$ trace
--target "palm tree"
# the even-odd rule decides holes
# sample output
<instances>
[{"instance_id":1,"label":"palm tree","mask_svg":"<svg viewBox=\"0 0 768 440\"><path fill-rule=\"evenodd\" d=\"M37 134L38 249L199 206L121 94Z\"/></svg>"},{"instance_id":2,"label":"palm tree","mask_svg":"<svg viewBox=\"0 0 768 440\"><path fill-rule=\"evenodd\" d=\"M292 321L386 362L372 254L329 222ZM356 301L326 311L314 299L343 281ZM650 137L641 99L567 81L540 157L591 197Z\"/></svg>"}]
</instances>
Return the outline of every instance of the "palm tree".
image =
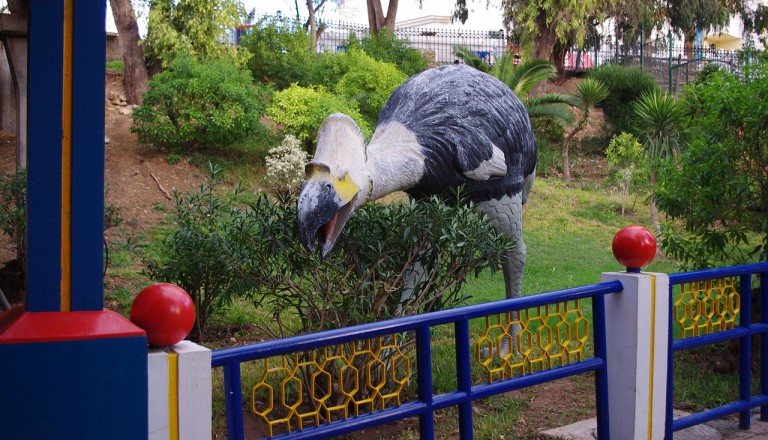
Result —
<instances>
[{"instance_id":1,"label":"palm tree","mask_svg":"<svg viewBox=\"0 0 768 440\"><path fill-rule=\"evenodd\" d=\"M650 185L652 192L656 185L659 165L661 161L671 157L678 156L685 145L685 133L683 125L685 115L683 105L675 98L658 90L643 92L634 105L634 111L637 135L642 144L651 163ZM651 201L651 221L659 236L661 231L658 217L658 210L653 195Z\"/></svg>"},{"instance_id":2,"label":"palm tree","mask_svg":"<svg viewBox=\"0 0 768 440\"><path fill-rule=\"evenodd\" d=\"M566 180L571 180L569 157L569 150L571 141L576 134L585 128L589 120L593 108L608 96L609 92L608 88L600 81L592 78L588 78L579 83L576 88L574 96L576 100L576 107L582 110L582 116L573 128L564 139L562 150L564 176Z\"/></svg>"}]
</instances>

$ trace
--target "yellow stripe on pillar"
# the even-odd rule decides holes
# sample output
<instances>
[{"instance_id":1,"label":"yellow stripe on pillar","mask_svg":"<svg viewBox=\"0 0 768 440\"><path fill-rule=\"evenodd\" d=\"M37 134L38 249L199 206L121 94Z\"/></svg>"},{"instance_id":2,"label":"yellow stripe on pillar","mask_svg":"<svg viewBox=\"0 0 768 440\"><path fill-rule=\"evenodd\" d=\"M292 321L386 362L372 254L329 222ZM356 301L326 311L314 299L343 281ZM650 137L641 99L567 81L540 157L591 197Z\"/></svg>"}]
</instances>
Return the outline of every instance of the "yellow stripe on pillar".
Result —
<instances>
[{"instance_id":1,"label":"yellow stripe on pillar","mask_svg":"<svg viewBox=\"0 0 768 440\"><path fill-rule=\"evenodd\" d=\"M71 159L72 147L72 100L74 23L74 0L64 0L63 51L62 123L62 149L61 222L61 266L60 311L66 312L71 310L71 189L72 163Z\"/></svg>"},{"instance_id":2,"label":"yellow stripe on pillar","mask_svg":"<svg viewBox=\"0 0 768 440\"><path fill-rule=\"evenodd\" d=\"M650 320L650 338L649 369L649 385L648 408L648 440L652 440L653 428L653 420L654 414L653 409L654 387L654 369L655 353L654 349L656 342L655 334L656 320L656 275L650 275L651 279L651 297Z\"/></svg>"},{"instance_id":3,"label":"yellow stripe on pillar","mask_svg":"<svg viewBox=\"0 0 768 440\"><path fill-rule=\"evenodd\" d=\"M169 376L168 385L168 406L169 440L179 440L179 403L178 399L179 389L178 354L170 350L168 353L168 372Z\"/></svg>"}]
</instances>

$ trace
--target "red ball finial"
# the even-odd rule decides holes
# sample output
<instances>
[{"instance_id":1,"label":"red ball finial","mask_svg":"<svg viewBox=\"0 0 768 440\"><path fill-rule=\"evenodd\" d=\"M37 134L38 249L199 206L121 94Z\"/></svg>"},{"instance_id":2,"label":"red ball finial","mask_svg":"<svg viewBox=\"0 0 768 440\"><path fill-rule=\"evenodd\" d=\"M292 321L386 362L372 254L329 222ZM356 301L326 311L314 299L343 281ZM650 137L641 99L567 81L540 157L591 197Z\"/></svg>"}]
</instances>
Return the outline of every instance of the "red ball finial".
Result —
<instances>
[{"instance_id":1,"label":"red ball finial","mask_svg":"<svg viewBox=\"0 0 768 440\"><path fill-rule=\"evenodd\" d=\"M149 345L157 347L172 346L182 340L190 333L195 321L195 308L192 298L182 289L174 284L166 283L158 283L144 288L136 297L131 307L130 318L133 323L146 331Z\"/></svg>"},{"instance_id":2,"label":"red ball finial","mask_svg":"<svg viewBox=\"0 0 768 440\"><path fill-rule=\"evenodd\" d=\"M649 230L641 226L635 225L627 226L618 231L614 237L612 244L612 250L615 257L629 272L639 272L641 268L649 264L656 255L657 245L655 238Z\"/></svg>"}]
</instances>

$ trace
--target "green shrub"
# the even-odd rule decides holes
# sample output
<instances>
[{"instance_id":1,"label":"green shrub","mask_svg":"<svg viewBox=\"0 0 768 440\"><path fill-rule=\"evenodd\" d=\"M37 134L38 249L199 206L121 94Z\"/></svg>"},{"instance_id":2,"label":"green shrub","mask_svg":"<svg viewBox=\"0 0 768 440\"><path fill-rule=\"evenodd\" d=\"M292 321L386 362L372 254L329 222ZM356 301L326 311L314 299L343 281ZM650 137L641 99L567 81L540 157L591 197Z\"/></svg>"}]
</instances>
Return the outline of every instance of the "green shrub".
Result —
<instances>
[{"instance_id":1,"label":"green shrub","mask_svg":"<svg viewBox=\"0 0 768 440\"><path fill-rule=\"evenodd\" d=\"M428 65L428 61L421 52L411 47L409 41L399 38L387 29L383 28L377 35L367 34L359 41L355 35L351 35L347 44L349 48L358 48L371 57L379 61L391 63L408 76L414 75L427 69Z\"/></svg>"},{"instance_id":2,"label":"green shrub","mask_svg":"<svg viewBox=\"0 0 768 440\"><path fill-rule=\"evenodd\" d=\"M622 217L624 214L629 198L630 192L637 192L646 187L649 179L649 170L647 157L643 148L638 139L632 134L624 132L614 136L611 140L606 150L606 160L612 168L614 172L613 177L620 189L622 197Z\"/></svg>"},{"instance_id":3,"label":"green shrub","mask_svg":"<svg viewBox=\"0 0 768 440\"><path fill-rule=\"evenodd\" d=\"M17 261L22 268L26 269L26 258L27 254L26 237L26 230L27 226L26 217L27 188L26 173L26 169L17 169L14 174L0 176L0 230L9 237L15 240Z\"/></svg>"},{"instance_id":4,"label":"green shrub","mask_svg":"<svg viewBox=\"0 0 768 440\"><path fill-rule=\"evenodd\" d=\"M336 112L342 112L353 118L358 124L366 137L369 137L372 131L371 126L362 116L353 102L349 102L343 98L330 93L321 87L309 88L295 85L274 94L272 101L267 111L267 115L275 122L282 125L285 132L293 135L306 144L313 142L320 125L327 116Z\"/></svg>"},{"instance_id":5,"label":"green shrub","mask_svg":"<svg viewBox=\"0 0 768 440\"><path fill-rule=\"evenodd\" d=\"M106 68L109 69L119 72L123 72L124 70L124 65L122 60L120 59L113 59L115 60L111 60L106 63Z\"/></svg>"},{"instance_id":6,"label":"green shrub","mask_svg":"<svg viewBox=\"0 0 768 440\"><path fill-rule=\"evenodd\" d=\"M358 49L351 49L348 53L326 54L316 69L314 77L317 83L325 86L339 94L356 101L362 114L371 126L375 126L379 112L395 88L407 79L406 75L397 69L393 63L378 61Z\"/></svg>"},{"instance_id":7,"label":"green shrub","mask_svg":"<svg viewBox=\"0 0 768 440\"><path fill-rule=\"evenodd\" d=\"M241 39L241 46L246 48L253 55L249 61L248 66L256 81L272 84L279 90L285 89L294 83L304 86L310 86L313 67L317 62L317 56L311 42L311 37L301 26L285 17L265 17L253 26Z\"/></svg>"},{"instance_id":8,"label":"green shrub","mask_svg":"<svg viewBox=\"0 0 768 440\"><path fill-rule=\"evenodd\" d=\"M483 215L460 203L455 207L435 198L419 202L366 205L357 211L346 226L333 253L325 260L303 248L296 225L296 198L281 194L275 199L261 192L250 202L244 203L238 193L216 195L216 172L211 172L212 180L196 193L175 196L177 227L144 256L147 272L154 280L175 283L189 292L196 304L198 337L203 338L208 318L237 297L248 297L259 303L272 303L276 322L262 327L274 336L323 330L457 306L467 299L461 288L471 275L487 269L495 270L511 246L510 239L494 229Z\"/></svg>"},{"instance_id":9,"label":"green shrub","mask_svg":"<svg viewBox=\"0 0 768 440\"><path fill-rule=\"evenodd\" d=\"M625 67L614 64L604 64L592 70L589 76L600 81L609 88L609 96L597 105L603 109L605 115L613 126L614 133L633 132L633 107L634 101L647 91L658 89L655 78L651 74L636 67Z\"/></svg>"},{"instance_id":10,"label":"green shrub","mask_svg":"<svg viewBox=\"0 0 768 440\"><path fill-rule=\"evenodd\" d=\"M562 158L562 145L564 134L564 128L555 118L551 117L543 116L531 120L537 147L538 157L537 174L541 176L546 176L561 169L563 163Z\"/></svg>"},{"instance_id":11,"label":"green shrub","mask_svg":"<svg viewBox=\"0 0 768 440\"><path fill-rule=\"evenodd\" d=\"M150 81L148 90L143 97L143 104L134 110L132 131L137 133L141 142L162 147L187 149L198 146L209 147L224 147L242 141L263 128L259 120L265 109L266 105L257 88L252 85L250 72L237 68L233 61L226 59L215 59L198 61L188 56L179 56L174 60L169 69L157 75Z\"/></svg>"},{"instance_id":12,"label":"green shrub","mask_svg":"<svg viewBox=\"0 0 768 440\"><path fill-rule=\"evenodd\" d=\"M766 178L768 167L768 143L766 139L766 113L760 108L768 99L768 63L753 65L755 75L748 81L726 71L712 72L704 82L686 85L683 102L689 115L688 128L690 139L688 147L676 160L663 161L655 194L658 205L675 223L666 228L661 247L691 268L711 267L727 264L768 261L768 186Z\"/></svg>"},{"instance_id":13,"label":"green shrub","mask_svg":"<svg viewBox=\"0 0 768 440\"><path fill-rule=\"evenodd\" d=\"M221 169L215 165L210 165L209 182L201 186L196 193L174 193L175 211L175 229L145 250L140 256L146 267L144 273L152 279L176 284L189 293L195 304L195 324L191 334L193 339L203 342L210 317L218 313L235 298L246 296L252 289L240 276L239 267L228 259L235 246L244 245L233 240L235 235L231 229L237 225L244 212L239 208L237 191L232 196L220 197L215 192L220 177Z\"/></svg>"}]
</instances>

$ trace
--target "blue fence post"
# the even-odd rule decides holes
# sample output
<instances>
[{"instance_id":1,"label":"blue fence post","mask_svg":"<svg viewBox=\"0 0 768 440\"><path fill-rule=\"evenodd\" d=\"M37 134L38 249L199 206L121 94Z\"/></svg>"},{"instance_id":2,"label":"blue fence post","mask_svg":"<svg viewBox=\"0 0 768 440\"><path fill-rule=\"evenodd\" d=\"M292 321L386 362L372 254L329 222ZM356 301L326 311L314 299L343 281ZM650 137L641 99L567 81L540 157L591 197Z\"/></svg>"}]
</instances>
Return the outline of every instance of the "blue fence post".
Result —
<instances>
[{"instance_id":1,"label":"blue fence post","mask_svg":"<svg viewBox=\"0 0 768 440\"><path fill-rule=\"evenodd\" d=\"M763 333L760 337L760 393L763 395L768 395L768 333ZM765 325L768 325L768 271L760 274L760 322ZM768 405L761 405L760 409L761 417L761 421L768 422Z\"/></svg>"},{"instance_id":2,"label":"blue fence post","mask_svg":"<svg viewBox=\"0 0 768 440\"><path fill-rule=\"evenodd\" d=\"M751 335L748 331L747 334L739 339L740 349L740 355L738 372L739 376L739 399L746 402L750 401L751 397ZM739 317L739 326L748 330L750 329L752 323L751 278L751 274L740 276L741 305L741 309ZM739 412L739 429L746 430L750 428L750 409L748 408Z\"/></svg>"},{"instance_id":3,"label":"blue fence post","mask_svg":"<svg viewBox=\"0 0 768 440\"><path fill-rule=\"evenodd\" d=\"M617 280L623 284L623 292L605 297L605 321L606 352L611 353L607 366L610 431L610 438L617 439L663 438L665 430L669 316L669 278L665 273L602 273L601 282Z\"/></svg>"},{"instance_id":4,"label":"blue fence post","mask_svg":"<svg viewBox=\"0 0 768 440\"><path fill-rule=\"evenodd\" d=\"M471 366L471 354L470 341L469 320L466 318L455 323L456 353L457 381L457 391L466 392L468 396L464 402L459 404L458 408L459 412L459 433L461 440L471 440L473 437L473 415L471 395L472 389Z\"/></svg>"},{"instance_id":5,"label":"blue fence post","mask_svg":"<svg viewBox=\"0 0 768 440\"><path fill-rule=\"evenodd\" d=\"M431 330L429 326L425 326L418 329L416 337L417 363L417 370L418 392L419 400L427 404L427 410L419 416L420 438L425 439L429 439L434 438L434 410L432 407L433 402L432 385L431 339Z\"/></svg>"}]
</instances>

